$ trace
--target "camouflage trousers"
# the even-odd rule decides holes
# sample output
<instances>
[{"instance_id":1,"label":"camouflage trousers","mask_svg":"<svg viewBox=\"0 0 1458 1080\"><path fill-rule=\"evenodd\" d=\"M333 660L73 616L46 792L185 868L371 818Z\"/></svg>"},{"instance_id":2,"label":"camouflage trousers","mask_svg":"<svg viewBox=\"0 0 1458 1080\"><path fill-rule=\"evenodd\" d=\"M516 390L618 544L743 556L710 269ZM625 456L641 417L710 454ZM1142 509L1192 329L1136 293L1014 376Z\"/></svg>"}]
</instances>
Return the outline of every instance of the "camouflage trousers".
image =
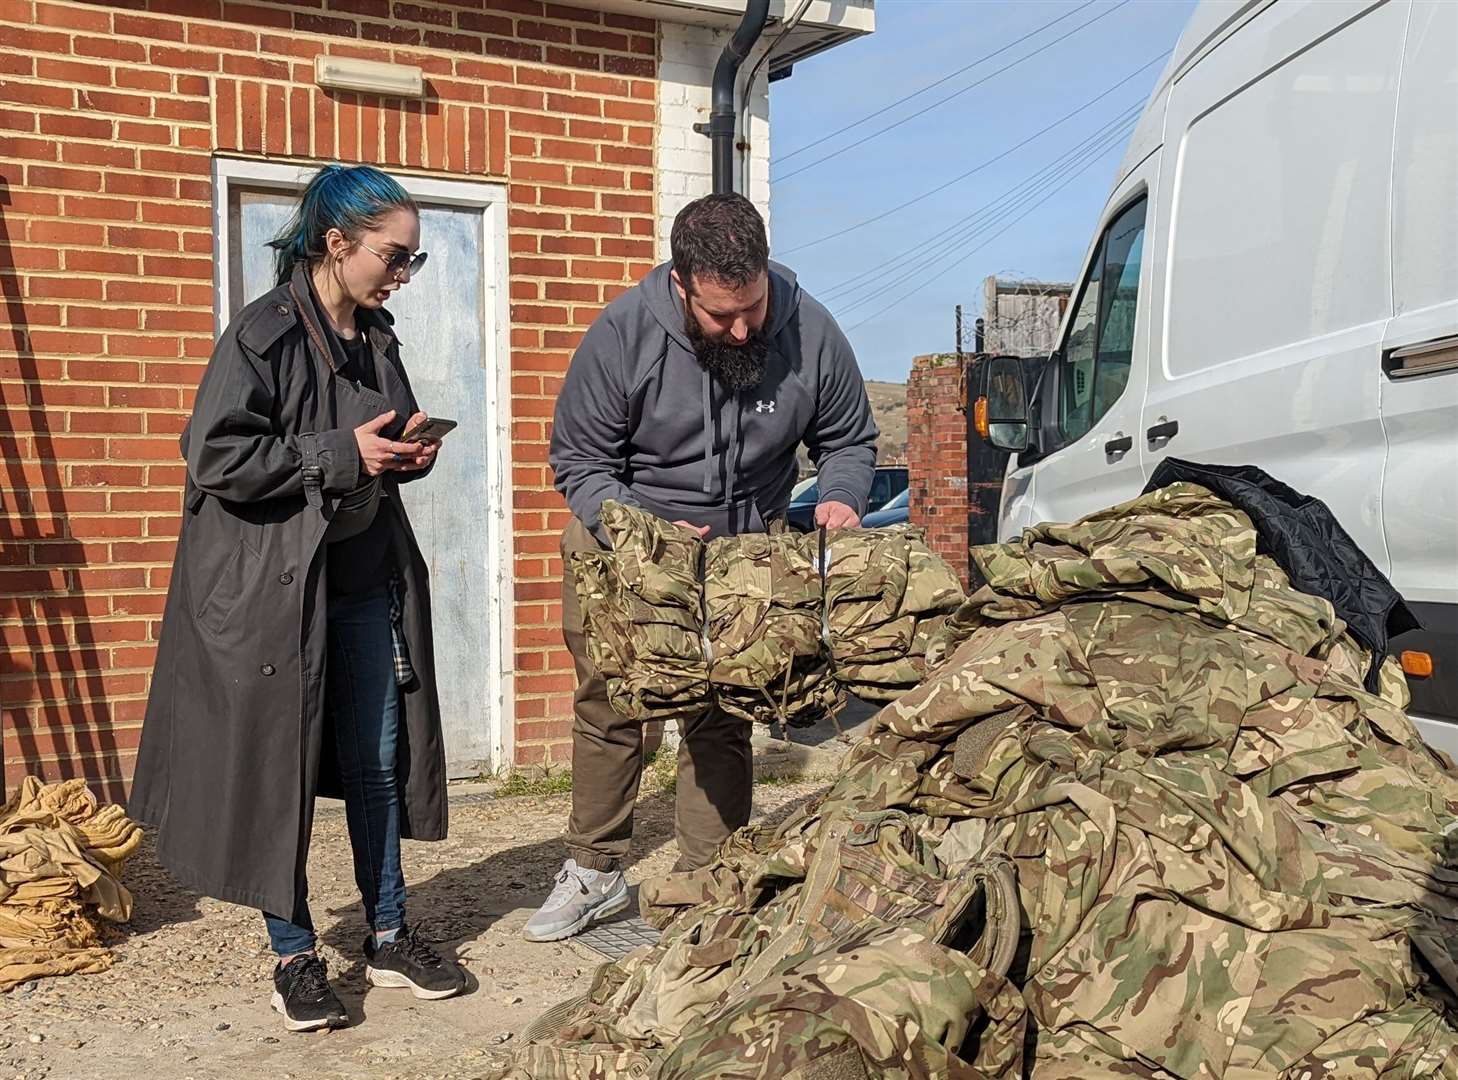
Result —
<instances>
[{"instance_id":1,"label":"camouflage trousers","mask_svg":"<svg viewBox=\"0 0 1458 1080\"><path fill-rule=\"evenodd\" d=\"M610 704L605 680L596 672L587 653L580 600L569 579L564 577L562 592L563 634L575 666L578 684L574 696L573 749L573 805L566 836L568 853L580 866L601 870L618 869L628 851L643 759L643 724L623 717ZM750 725L717 709L680 725L674 826L680 853L678 869L695 869L710 862L723 839L749 821L753 780ZM585 526L575 517L560 538L564 567L574 552L599 550L599 545Z\"/></svg>"}]
</instances>

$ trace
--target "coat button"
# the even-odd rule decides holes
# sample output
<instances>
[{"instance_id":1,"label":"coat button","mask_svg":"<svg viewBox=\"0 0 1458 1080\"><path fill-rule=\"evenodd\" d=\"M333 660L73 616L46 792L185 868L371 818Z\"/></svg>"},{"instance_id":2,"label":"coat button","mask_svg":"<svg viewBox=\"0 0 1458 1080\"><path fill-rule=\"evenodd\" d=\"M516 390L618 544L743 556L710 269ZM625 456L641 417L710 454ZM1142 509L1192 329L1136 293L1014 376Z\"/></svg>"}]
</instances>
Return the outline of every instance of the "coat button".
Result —
<instances>
[{"instance_id":1,"label":"coat button","mask_svg":"<svg viewBox=\"0 0 1458 1080\"><path fill-rule=\"evenodd\" d=\"M273 664L265 664L260 667L261 674L265 676L273 676L276 670Z\"/></svg>"},{"instance_id":2,"label":"coat button","mask_svg":"<svg viewBox=\"0 0 1458 1080\"><path fill-rule=\"evenodd\" d=\"M280 575L278 579L279 583L286 586L291 584L294 579L292 573L285 572Z\"/></svg>"},{"instance_id":3,"label":"coat button","mask_svg":"<svg viewBox=\"0 0 1458 1080\"><path fill-rule=\"evenodd\" d=\"M289 313L289 309L286 305L280 304L276 304L275 309L279 315L286 315Z\"/></svg>"}]
</instances>

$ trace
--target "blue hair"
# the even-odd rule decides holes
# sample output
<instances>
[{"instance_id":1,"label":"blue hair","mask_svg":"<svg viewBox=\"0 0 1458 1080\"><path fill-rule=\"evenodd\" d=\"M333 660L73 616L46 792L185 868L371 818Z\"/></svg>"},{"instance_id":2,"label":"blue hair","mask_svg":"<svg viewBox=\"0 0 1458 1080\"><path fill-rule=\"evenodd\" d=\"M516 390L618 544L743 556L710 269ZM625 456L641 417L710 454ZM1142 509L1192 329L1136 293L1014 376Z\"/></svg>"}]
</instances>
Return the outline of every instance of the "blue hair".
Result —
<instances>
[{"instance_id":1,"label":"blue hair","mask_svg":"<svg viewBox=\"0 0 1458 1080\"><path fill-rule=\"evenodd\" d=\"M298 209L282 232L268 244L275 249L277 285L287 283L297 263L312 267L326 255L325 237L331 228L337 228L351 240L379 224L391 211L401 208L419 212L415 202L398 182L380 170L366 165L348 166L333 164L322 167L305 188Z\"/></svg>"}]
</instances>

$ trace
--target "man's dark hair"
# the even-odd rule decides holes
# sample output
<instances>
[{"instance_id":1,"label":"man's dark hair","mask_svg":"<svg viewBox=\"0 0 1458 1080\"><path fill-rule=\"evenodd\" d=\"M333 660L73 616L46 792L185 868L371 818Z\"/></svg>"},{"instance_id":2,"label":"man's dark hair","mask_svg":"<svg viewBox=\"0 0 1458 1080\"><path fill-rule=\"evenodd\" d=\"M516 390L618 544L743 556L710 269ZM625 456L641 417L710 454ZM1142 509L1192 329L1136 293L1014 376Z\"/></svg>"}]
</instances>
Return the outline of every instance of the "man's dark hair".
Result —
<instances>
[{"instance_id":1,"label":"man's dark hair","mask_svg":"<svg viewBox=\"0 0 1458 1080\"><path fill-rule=\"evenodd\" d=\"M686 291L694 293L696 282L708 279L736 289L756 279L768 269L768 243L763 219L752 203L739 193L706 195L688 204L676 216L671 232L670 241L673 265Z\"/></svg>"}]
</instances>

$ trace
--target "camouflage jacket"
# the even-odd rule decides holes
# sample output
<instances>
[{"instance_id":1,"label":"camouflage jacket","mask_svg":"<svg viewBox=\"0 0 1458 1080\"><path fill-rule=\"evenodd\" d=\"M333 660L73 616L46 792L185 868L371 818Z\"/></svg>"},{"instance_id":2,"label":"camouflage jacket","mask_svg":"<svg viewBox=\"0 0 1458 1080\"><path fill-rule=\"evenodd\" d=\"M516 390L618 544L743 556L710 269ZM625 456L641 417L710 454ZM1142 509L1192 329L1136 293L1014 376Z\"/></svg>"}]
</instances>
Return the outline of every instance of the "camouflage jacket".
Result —
<instances>
[{"instance_id":1,"label":"camouflage jacket","mask_svg":"<svg viewBox=\"0 0 1458 1080\"><path fill-rule=\"evenodd\" d=\"M943 619L965 599L956 575L912 529L834 530L824 538L787 532L723 537L704 544L680 528L637 509L608 502L600 517L614 549L574 555L568 570L582 605L588 654L607 682L610 699L621 714L638 720L690 716L716 705L746 720L808 724L839 705L843 689L873 700L890 700L924 678L926 646Z\"/></svg>"},{"instance_id":2,"label":"camouflage jacket","mask_svg":"<svg viewBox=\"0 0 1458 1080\"><path fill-rule=\"evenodd\" d=\"M600 970L593 991L529 1033L508 1076L952 1077L1313 1079L1458 1076L1458 780L1450 761L1425 747L1405 714L1406 688L1394 662L1384 665L1379 694L1362 689L1368 659L1325 600L1293 591L1243 514L1196 485L1176 484L1073 525L1030 529L1019 542L975 551L983 583L932 642L932 674L878 715L828 792L779 826L751 825L728 838L710 867L644 883L641 904L664 938Z\"/></svg>"}]
</instances>

